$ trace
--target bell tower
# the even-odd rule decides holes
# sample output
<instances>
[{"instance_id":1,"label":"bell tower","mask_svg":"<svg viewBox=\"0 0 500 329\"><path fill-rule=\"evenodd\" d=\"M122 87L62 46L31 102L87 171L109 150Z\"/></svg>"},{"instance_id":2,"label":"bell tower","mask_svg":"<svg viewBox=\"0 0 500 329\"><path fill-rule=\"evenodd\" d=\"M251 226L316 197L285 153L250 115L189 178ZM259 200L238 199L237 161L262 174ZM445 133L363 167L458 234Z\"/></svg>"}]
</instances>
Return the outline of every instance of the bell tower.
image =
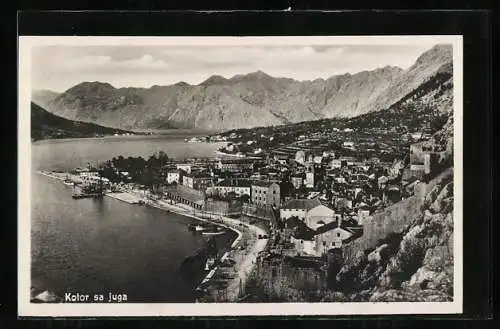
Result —
<instances>
[{"instance_id":1,"label":"bell tower","mask_svg":"<svg viewBox=\"0 0 500 329\"><path fill-rule=\"evenodd\" d=\"M309 162L305 164L306 174L305 184L307 188L314 188L315 182L315 168L313 163Z\"/></svg>"}]
</instances>

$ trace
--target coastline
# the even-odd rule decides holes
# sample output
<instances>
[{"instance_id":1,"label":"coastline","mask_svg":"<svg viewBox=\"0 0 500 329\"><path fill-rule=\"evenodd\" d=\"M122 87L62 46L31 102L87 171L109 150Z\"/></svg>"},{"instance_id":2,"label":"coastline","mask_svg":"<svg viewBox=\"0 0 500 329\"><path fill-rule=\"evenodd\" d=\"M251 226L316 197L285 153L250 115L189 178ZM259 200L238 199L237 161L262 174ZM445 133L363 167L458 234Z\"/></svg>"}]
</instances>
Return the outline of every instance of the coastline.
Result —
<instances>
[{"instance_id":1,"label":"coastline","mask_svg":"<svg viewBox=\"0 0 500 329\"><path fill-rule=\"evenodd\" d=\"M246 156L238 156L240 155L226 153L218 150L217 150L213 152L216 152L214 153L221 156L225 156L233 158L242 159L260 159L260 157L250 156L244 155Z\"/></svg>"},{"instance_id":2,"label":"coastline","mask_svg":"<svg viewBox=\"0 0 500 329\"><path fill-rule=\"evenodd\" d=\"M228 282L227 291L227 302L236 301L238 297L239 289L240 284L245 284L256 263L258 253L266 247L268 239L258 239L257 236L268 234L265 230L261 228L236 219L204 212L209 218L197 215L193 208L186 205L174 205L164 201L158 200L144 200L143 191L137 190L129 190L127 191L106 193L105 196L130 204L139 204L141 200L145 202L144 205L154 207L167 212L170 212L203 222L221 226L234 232L238 235L219 260L221 261L228 257L230 253L235 253L234 258L239 260L235 260L234 270L237 275ZM58 173L41 171L37 171L37 173L63 182L68 177L73 178L78 176L67 173ZM198 285L208 282L218 269L216 266L206 275ZM241 241L250 242L251 246L240 249L236 248Z\"/></svg>"},{"instance_id":3,"label":"coastline","mask_svg":"<svg viewBox=\"0 0 500 329\"><path fill-rule=\"evenodd\" d=\"M228 257L231 253L240 251L244 254L233 257L239 259L235 265L235 271L237 275L229 281L227 288L227 298L226 302L234 302L238 300L239 289L240 285L245 285L256 263L257 257L260 252L264 250L268 243L268 239L258 239L257 236L268 234L265 230L257 226L235 219L224 216L216 216L222 221L215 221L211 220L215 215L209 213L209 218L205 218L192 214L193 210L190 206L182 205L184 207L175 206L163 201L148 201L144 204L166 211L170 211L174 213L200 221L215 224L231 230L239 234L228 249L219 260L220 261ZM234 249L243 239L247 239L253 242L250 248L241 250ZM215 267L205 276L198 286L199 287L204 283L209 282L219 268ZM246 236L241 230L236 228L241 225L248 228L250 232ZM123 192L133 195L138 198L137 192Z\"/></svg>"}]
</instances>

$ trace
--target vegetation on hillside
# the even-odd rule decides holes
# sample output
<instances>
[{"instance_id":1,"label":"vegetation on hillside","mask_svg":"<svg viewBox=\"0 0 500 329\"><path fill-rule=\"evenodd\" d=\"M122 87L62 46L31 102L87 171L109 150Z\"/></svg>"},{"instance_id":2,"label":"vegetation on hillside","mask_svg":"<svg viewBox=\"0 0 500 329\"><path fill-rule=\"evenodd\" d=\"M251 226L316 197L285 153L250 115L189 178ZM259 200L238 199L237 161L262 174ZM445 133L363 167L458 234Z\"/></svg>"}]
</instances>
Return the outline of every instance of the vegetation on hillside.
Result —
<instances>
[{"instance_id":1,"label":"vegetation on hillside","mask_svg":"<svg viewBox=\"0 0 500 329\"><path fill-rule=\"evenodd\" d=\"M259 127L248 129L233 129L220 134L232 141L246 140L262 136L275 136L270 146L285 142L292 142L302 135L308 136L312 132L322 132L326 133L334 129L342 130L347 128L359 130L370 129L393 131L401 133L421 131L433 133L441 129L452 113L452 92L453 86L451 73L438 73L388 108L383 110L368 113L352 118L338 118L314 120L285 125L281 125L269 127Z\"/></svg>"},{"instance_id":2,"label":"vegetation on hillside","mask_svg":"<svg viewBox=\"0 0 500 329\"><path fill-rule=\"evenodd\" d=\"M31 102L31 137L33 141L44 139L61 138L73 138L94 137L98 137L106 135L132 133L132 132L100 126L95 124L69 120L50 113L36 104Z\"/></svg>"}]
</instances>

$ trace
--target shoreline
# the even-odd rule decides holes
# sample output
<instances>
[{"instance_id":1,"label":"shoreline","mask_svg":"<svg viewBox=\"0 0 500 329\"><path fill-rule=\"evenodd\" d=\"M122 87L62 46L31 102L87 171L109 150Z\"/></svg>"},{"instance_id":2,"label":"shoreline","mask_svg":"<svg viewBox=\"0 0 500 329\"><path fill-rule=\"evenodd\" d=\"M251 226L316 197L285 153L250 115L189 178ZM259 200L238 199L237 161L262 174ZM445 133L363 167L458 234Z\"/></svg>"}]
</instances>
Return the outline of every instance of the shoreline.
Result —
<instances>
[{"instance_id":1,"label":"shoreline","mask_svg":"<svg viewBox=\"0 0 500 329\"><path fill-rule=\"evenodd\" d=\"M265 230L261 228L236 219L205 212L208 216L208 218L197 216L195 211L190 207L186 205L179 206L171 204L161 200L144 200L144 197L140 195L141 191L133 191L111 192L105 194L107 197L130 204L135 205L139 204L140 199L144 201L144 205L156 208L164 211L173 213L202 222L221 226L236 233L237 236L218 261L223 261L232 252L243 253L236 258L242 258L239 262L235 260L235 271L237 275L229 281L227 288L228 298L227 302L236 301L238 297L240 281L244 286L256 263L257 256L260 251L264 250L267 245L268 239L258 239L258 236L268 234ZM64 182L67 176L71 178L78 176L67 173L60 173L37 171L38 174ZM214 267L198 284L195 290L203 283L208 282L218 269L218 267ZM235 248L244 238L254 242L249 247L241 250ZM244 233L236 227L241 226L249 231Z\"/></svg>"},{"instance_id":2,"label":"shoreline","mask_svg":"<svg viewBox=\"0 0 500 329\"><path fill-rule=\"evenodd\" d=\"M251 156L243 155L245 156L240 156L233 154L226 153L218 150L217 149L214 153L221 156L225 156L238 159L250 159L254 160L261 159L260 157Z\"/></svg>"}]
</instances>

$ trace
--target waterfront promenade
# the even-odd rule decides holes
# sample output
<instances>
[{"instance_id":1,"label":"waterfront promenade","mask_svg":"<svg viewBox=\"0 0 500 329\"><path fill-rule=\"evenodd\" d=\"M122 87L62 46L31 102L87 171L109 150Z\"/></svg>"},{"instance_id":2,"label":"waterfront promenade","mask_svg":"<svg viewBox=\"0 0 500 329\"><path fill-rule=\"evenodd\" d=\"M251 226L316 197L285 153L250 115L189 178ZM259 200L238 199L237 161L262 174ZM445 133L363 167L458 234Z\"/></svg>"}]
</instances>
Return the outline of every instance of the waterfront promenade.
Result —
<instances>
[{"instance_id":1,"label":"waterfront promenade","mask_svg":"<svg viewBox=\"0 0 500 329\"><path fill-rule=\"evenodd\" d=\"M227 283L225 298L229 302L235 302L238 298L240 286L244 286L256 263L259 252L264 250L267 244L268 239L258 239L259 235L264 235L268 234L264 229L240 220L218 215L214 215L196 210L184 204L178 204L172 203L172 200L155 200L147 199L145 191L137 189L128 189L118 192L111 192L104 195L130 204L138 204L141 200L145 202L145 205L155 207L165 211L174 213L200 221L213 223L234 231L238 235L231 245L230 256L235 262L231 270L234 274ZM63 181L67 178L75 180L78 176L65 173L45 172L39 172L40 174Z\"/></svg>"},{"instance_id":2,"label":"waterfront promenade","mask_svg":"<svg viewBox=\"0 0 500 329\"><path fill-rule=\"evenodd\" d=\"M146 204L161 209L172 212L204 222L212 222L237 232L238 236L232 244L231 257L236 262L232 270L236 274L228 283L226 290L226 297L228 302L233 302L237 301L240 287L245 285L257 261L258 254L265 249L268 239L258 239L259 235L263 236L268 234L265 230L257 226L249 224L240 220L223 216L213 216L210 214L204 213L203 217L199 215L190 207L184 204L174 205L165 201L155 200L149 200ZM136 190L127 192L132 195L139 198L143 193ZM244 244L244 248L239 249L238 247Z\"/></svg>"}]
</instances>

